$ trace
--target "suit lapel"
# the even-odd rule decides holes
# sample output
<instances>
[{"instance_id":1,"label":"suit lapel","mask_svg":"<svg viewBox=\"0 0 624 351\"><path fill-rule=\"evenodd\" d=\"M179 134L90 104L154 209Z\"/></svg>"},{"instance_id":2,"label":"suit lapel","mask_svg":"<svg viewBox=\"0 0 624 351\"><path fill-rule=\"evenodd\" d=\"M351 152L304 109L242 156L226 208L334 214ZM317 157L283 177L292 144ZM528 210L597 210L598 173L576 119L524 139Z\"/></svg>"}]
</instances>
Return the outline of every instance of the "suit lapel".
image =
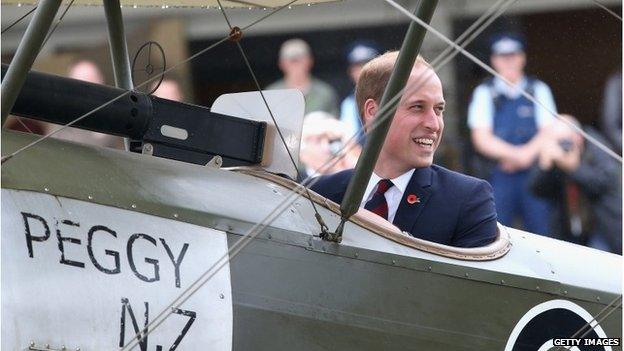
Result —
<instances>
[{"instance_id":1,"label":"suit lapel","mask_svg":"<svg viewBox=\"0 0 624 351\"><path fill-rule=\"evenodd\" d=\"M433 174L431 167L416 169L403 195L393 222L397 226L402 230L411 233L416 222L426 205L432 193L431 187Z\"/></svg>"}]
</instances>

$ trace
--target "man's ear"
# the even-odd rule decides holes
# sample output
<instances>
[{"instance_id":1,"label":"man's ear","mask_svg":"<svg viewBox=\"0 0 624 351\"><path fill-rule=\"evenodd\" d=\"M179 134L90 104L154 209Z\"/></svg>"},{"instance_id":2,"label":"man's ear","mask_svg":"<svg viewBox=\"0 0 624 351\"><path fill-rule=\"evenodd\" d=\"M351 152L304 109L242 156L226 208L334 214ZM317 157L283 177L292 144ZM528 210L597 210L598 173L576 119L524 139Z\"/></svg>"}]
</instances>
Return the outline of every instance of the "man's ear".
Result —
<instances>
[{"instance_id":1,"label":"man's ear","mask_svg":"<svg viewBox=\"0 0 624 351\"><path fill-rule=\"evenodd\" d=\"M363 113L364 111L364 115L363 117L365 126L369 126L373 120L376 114L378 109L378 105L374 99L369 98L365 101L364 106Z\"/></svg>"}]
</instances>

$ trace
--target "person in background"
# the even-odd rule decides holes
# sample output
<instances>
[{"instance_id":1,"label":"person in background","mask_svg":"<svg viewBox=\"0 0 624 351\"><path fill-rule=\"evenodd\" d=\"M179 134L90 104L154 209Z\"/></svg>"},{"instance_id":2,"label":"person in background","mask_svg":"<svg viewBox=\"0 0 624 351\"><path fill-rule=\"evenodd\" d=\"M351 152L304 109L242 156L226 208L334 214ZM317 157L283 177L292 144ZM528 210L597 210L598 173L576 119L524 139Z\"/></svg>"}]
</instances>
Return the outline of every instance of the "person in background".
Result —
<instances>
[{"instance_id":1,"label":"person in background","mask_svg":"<svg viewBox=\"0 0 624 351\"><path fill-rule=\"evenodd\" d=\"M601 124L603 133L607 137L613 148L618 154L622 155L622 73L619 71L611 76L608 80L605 87L603 99L602 116Z\"/></svg>"},{"instance_id":2,"label":"person in background","mask_svg":"<svg viewBox=\"0 0 624 351\"><path fill-rule=\"evenodd\" d=\"M373 45L369 45L365 43L355 43L349 51L347 57L348 65L348 73L355 86L359 78L363 66L369 61L379 55L378 51ZM355 91L354 91L342 101L340 108L340 119L345 125L347 129L346 133L349 138L359 133L363 128L355 97ZM365 138L363 134L362 136L357 139L361 146L364 144Z\"/></svg>"},{"instance_id":3,"label":"person in background","mask_svg":"<svg viewBox=\"0 0 624 351\"><path fill-rule=\"evenodd\" d=\"M183 96L182 91L178 82L172 79L164 79L158 86L158 88L151 94L161 98L180 102L183 101Z\"/></svg>"},{"instance_id":4,"label":"person in background","mask_svg":"<svg viewBox=\"0 0 624 351\"><path fill-rule=\"evenodd\" d=\"M538 168L533 171L530 182L532 191L537 195L549 200L552 204L551 220L552 232L562 239L616 253L622 254L622 175L620 165L606 153L593 144L585 141L579 131L572 127L581 128L580 124L573 116L561 115L559 120L547 129L547 136L538 155ZM608 145L604 137L594 129L588 126L583 130L602 143ZM583 210L590 212L587 217Z\"/></svg>"},{"instance_id":5,"label":"person in background","mask_svg":"<svg viewBox=\"0 0 624 351\"><path fill-rule=\"evenodd\" d=\"M346 136L346 128L344 124L333 116L323 111L314 111L305 116L302 131L302 136L300 152L300 160L303 167L299 170L298 181L300 182L311 176L323 175L337 172L354 167L361 151L361 147L352 140L352 145L345 146L349 139ZM328 164L329 160L337 156L337 161Z\"/></svg>"},{"instance_id":6,"label":"person in background","mask_svg":"<svg viewBox=\"0 0 624 351\"><path fill-rule=\"evenodd\" d=\"M11 130L40 135L45 135L48 129L48 124L44 122L28 118L9 115L5 124L7 129Z\"/></svg>"},{"instance_id":7,"label":"person in background","mask_svg":"<svg viewBox=\"0 0 624 351\"><path fill-rule=\"evenodd\" d=\"M314 60L309 45L301 39L290 39L283 43L280 50L278 63L280 70L284 73L284 78L277 81L267 87L268 90L275 89L297 89L301 91L305 98L305 114L315 111L324 111L335 116L338 116L338 100L337 95L334 89L326 83L312 76L311 71L314 64Z\"/></svg>"},{"instance_id":8,"label":"person in background","mask_svg":"<svg viewBox=\"0 0 624 351\"><path fill-rule=\"evenodd\" d=\"M533 195L528 189L529 172L534 165L540 149L543 136L541 131L556 119L549 110L556 114L555 103L550 89L546 84L532 77L526 76L524 71L526 62L525 47L524 43L518 36L509 34L495 36L491 46L491 65L504 78L514 85L510 86L497 77L487 79L474 91L468 112L468 125L471 130L471 139L477 152L488 167L479 175L490 181L493 188L498 218L503 225L512 226L517 219L521 219L524 229L534 233L547 235L549 226L548 210L549 206L548 202ZM521 94L521 90L525 90L543 104L547 109L534 103Z\"/></svg>"},{"instance_id":9,"label":"person in background","mask_svg":"<svg viewBox=\"0 0 624 351\"><path fill-rule=\"evenodd\" d=\"M68 127L52 136L55 138L81 143L114 148L123 149L123 139L119 137L72 127ZM80 60L71 65L68 71L68 77L71 78L97 84L104 84L105 80L100 70L94 62L87 60ZM49 124L47 134L51 133L60 127L58 125Z\"/></svg>"}]
</instances>

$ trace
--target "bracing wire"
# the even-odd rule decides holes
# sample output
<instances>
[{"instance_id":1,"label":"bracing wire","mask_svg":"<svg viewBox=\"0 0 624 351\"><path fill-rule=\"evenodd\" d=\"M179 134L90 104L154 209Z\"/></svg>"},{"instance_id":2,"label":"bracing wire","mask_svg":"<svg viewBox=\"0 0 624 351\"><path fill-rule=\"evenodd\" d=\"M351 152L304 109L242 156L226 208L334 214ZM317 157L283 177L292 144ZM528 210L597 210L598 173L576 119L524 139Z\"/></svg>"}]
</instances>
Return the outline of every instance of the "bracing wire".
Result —
<instances>
[{"instance_id":1,"label":"bracing wire","mask_svg":"<svg viewBox=\"0 0 624 351\"><path fill-rule=\"evenodd\" d=\"M608 8L597 0L592 0L597 6L601 8L614 17L622 21L622 17L618 14L612 10Z\"/></svg>"},{"instance_id":2,"label":"bracing wire","mask_svg":"<svg viewBox=\"0 0 624 351\"><path fill-rule=\"evenodd\" d=\"M121 351L128 350L156 329L172 312L186 301L226 265L260 233L307 190L306 187L314 185L318 179L309 176L294 189L292 193L276 206L261 222L257 223L229 248L227 253L220 258L197 279L192 283L153 320L136 338L131 340ZM450 54L448 50L438 56L433 62L438 62L434 68L438 69L456 55L457 51ZM494 16L468 37L461 45L465 46L488 25L503 12L499 9ZM338 155L347 149L353 148L358 137L357 133L343 146ZM433 74L429 74L423 82L419 80L410 87L410 91L417 91ZM320 169L334 165L341 157L335 156L318 168ZM390 117L389 108L384 111L382 107L376 120ZM477 26L473 25L463 34L458 38L458 42L462 41ZM402 96L404 89L385 105L390 106ZM474 23L480 23L493 11L488 11ZM504 7L505 9L517 0L508 0ZM499 0L493 8L499 5L503 0ZM371 129L377 128L374 124ZM452 57L442 57L446 55Z\"/></svg>"},{"instance_id":3,"label":"bracing wire","mask_svg":"<svg viewBox=\"0 0 624 351\"><path fill-rule=\"evenodd\" d=\"M40 143L54 135L82 120L90 116L96 112L108 106L131 93L132 91L128 90L107 102L80 116L66 124L59 127L50 133L28 144L6 156L2 157L1 162L3 164L11 159L20 153L25 151ZM162 74L165 74L178 67L213 49L233 37L234 34L230 34L207 47L192 55L186 59L178 62L174 65L164 71ZM298 0L293 0L282 7L270 12L240 29L243 30L248 29L263 21L285 7L297 1ZM134 88L139 88L146 85L159 78L160 74L144 81Z\"/></svg>"},{"instance_id":4,"label":"bracing wire","mask_svg":"<svg viewBox=\"0 0 624 351\"><path fill-rule=\"evenodd\" d=\"M429 31L435 34L441 39L458 50L472 61L488 71L490 73L501 79L508 85L513 86L513 85L501 76L490 67L463 49L425 22L415 16L392 0L384 0L414 21L418 23ZM534 103L538 104L545 109L555 117L566 122L566 123L574 128L588 140L621 163L622 163L622 158L607 147L586 133L579 127L568 121L560 117L552 111L547 108L539 101L525 91L520 91L523 95ZM600 320L603 320L612 313L613 309L604 317ZM590 330L594 330L592 326ZM583 335L587 335L588 331ZM619 296L615 301L622 296ZM621 301L619 305L621 306Z\"/></svg>"},{"instance_id":5,"label":"bracing wire","mask_svg":"<svg viewBox=\"0 0 624 351\"><path fill-rule=\"evenodd\" d=\"M491 74L505 82L509 87L514 87L513 83L510 82L485 63L464 49L460 47L451 40L434 28L411 13L393 0L383 0L411 19L428 30L430 32L446 43L456 48L467 58L484 69ZM621 164L623 158L608 147L586 132L580 127L564 118L561 117L533 96L523 89L519 89L521 94L535 104L541 107L550 114L559 120L565 123L580 134L587 140L602 150Z\"/></svg>"},{"instance_id":6,"label":"bracing wire","mask_svg":"<svg viewBox=\"0 0 624 351\"><path fill-rule=\"evenodd\" d=\"M5 28L1 30L0 34L3 34L14 26L16 25L28 16L37 9L37 6L34 6L34 7L22 16L9 25Z\"/></svg>"},{"instance_id":7,"label":"bracing wire","mask_svg":"<svg viewBox=\"0 0 624 351\"><path fill-rule=\"evenodd\" d=\"M569 339L583 338L597 326L603 321L612 313L619 308L622 304L622 295L619 295L600 311L589 321L576 331ZM569 346L561 346L557 348L559 349L569 350ZM620 302L610 310L609 310L618 300ZM601 315L608 310L610 311L603 316ZM583 333L580 337L578 335Z\"/></svg>"},{"instance_id":8,"label":"bracing wire","mask_svg":"<svg viewBox=\"0 0 624 351\"><path fill-rule=\"evenodd\" d=\"M56 30L63 20L68 11L75 1L76 0L71 0L69 4L68 4L63 12L51 30L46 36L41 46L42 47L44 46Z\"/></svg>"},{"instance_id":9,"label":"bracing wire","mask_svg":"<svg viewBox=\"0 0 624 351\"><path fill-rule=\"evenodd\" d=\"M263 92L260 84L248 58L239 40L235 40L235 42L248 71L250 74L268 112L274 124L281 141L285 148L295 171L298 173L298 166L290 149L288 146L284 136ZM305 188L310 203L315 213L315 216L321 229L321 235L325 234L329 229L325 223L309 193L309 189ZM230 30L230 31L235 30L224 8L221 3L221 0L217 0L222 14Z\"/></svg>"}]
</instances>

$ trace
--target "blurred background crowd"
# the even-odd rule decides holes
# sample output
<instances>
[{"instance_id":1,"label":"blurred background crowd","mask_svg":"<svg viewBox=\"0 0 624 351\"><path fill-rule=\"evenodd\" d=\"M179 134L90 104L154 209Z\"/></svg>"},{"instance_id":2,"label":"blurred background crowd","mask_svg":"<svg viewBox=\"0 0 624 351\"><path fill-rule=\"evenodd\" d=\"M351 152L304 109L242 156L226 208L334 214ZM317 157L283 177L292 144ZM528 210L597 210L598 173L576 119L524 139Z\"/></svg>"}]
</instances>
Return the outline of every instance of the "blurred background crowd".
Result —
<instances>
[{"instance_id":1,"label":"blurred background crowd","mask_svg":"<svg viewBox=\"0 0 624 351\"><path fill-rule=\"evenodd\" d=\"M494 189L499 221L506 225L620 254L622 250L622 165L592 141L597 141L621 156L622 150L622 22L603 8L621 14L620 1L568 1L548 0L516 2L465 48L515 85L510 87L461 55L437 71L444 84L446 102L444 139L436 156L436 164L488 180ZM408 23L403 15L375 0L347 0L334 4L292 7L243 34L242 44L263 89L295 88L304 93L306 104L300 151L299 182L311 176L330 173L354 167L365 141L353 91L363 64L381 53L399 48ZM35 63L35 69L101 84L114 84L102 9L72 8ZM217 10L157 9L140 10L124 9L129 50L133 56L144 42L156 41L163 47L167 62L178 62L214 43L226 33L226 24ZM255 90L255 84L234 44L220 46L167 74L153 94L163 98L209 106L220 94ZM493 5L494 1L442 1L431 24L453 40ZM32 8L27 6L2 6L2 63L10 63L27 20L4 33L5 27ZM115 137L71 128L55 135L59 138L123 149L123 140ZM6 127L46 135L58 126L30 120L12 118ZM446 48L446 44L429 34L420 53L430 61ZM263 14L263 9L230 11L232 21L243 25ZM537 104L522 94L523 90L538 99ZM328 166L327 161L338 154L343 157ZM348 152L340 152L348 144ZM409 0L403 5L413 7Z\"/></svg>"}]
</instances>

